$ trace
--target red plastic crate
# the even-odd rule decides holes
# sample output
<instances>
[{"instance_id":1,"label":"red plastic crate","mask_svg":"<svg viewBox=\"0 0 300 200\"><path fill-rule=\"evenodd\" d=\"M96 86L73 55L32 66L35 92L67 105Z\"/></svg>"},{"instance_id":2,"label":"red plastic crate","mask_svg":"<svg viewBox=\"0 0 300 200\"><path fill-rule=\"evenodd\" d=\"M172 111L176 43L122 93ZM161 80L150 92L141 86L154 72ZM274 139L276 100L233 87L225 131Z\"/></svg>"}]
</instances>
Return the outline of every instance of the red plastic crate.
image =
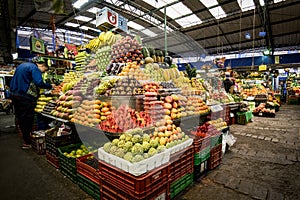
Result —
<instances>
[{"instance_id":1,"label":"red plastic crate","mask_svg":"<svg viewBox=\"0 0 300 200\"><path fill-rule=\"evenodd\" d=\"M82 175L92 181L97 184L100 184L99 169L100 168L96 169L89 165L84 162L89 158L87 157L89 157L93 155L94 154L88 154L86 155L76 159L77 173L81 174Z\"/></svg>"},{"instance_id":2,"label":"red plastic crate","mask_svg":"<svg viewBox=\"0 0 300 200\"><path fill-rule=\"evenodd\" d=\"M197 153L205 149L210 146L210 136L207 136L203 138L194 138L193 144L194 148L194 152Z\"/></svg>"},{"instance_id":3,"label":"red plastic crate","mask_svg":"<svg viewBox=\"0 0 300 200\"><path fill-rule=\"evenodd\" d=\"M127 189L121 188L101 178L100 180L100 184L101 200L168 200L169 198L169 186L167 182L159 182L153 185L147 189L147 192L142 192L142 193L134 191L128 188Z\"/></svg>"},{"instance_id":4,"label":"red plastic crate","mask_svg":"<svg viewBox=\"0 0 300 200\"><path fill-rule=\"evenodd\" d=\"M135 176L129 173L119 169L102 161L99 161L99 168L100 178L106 182L108 182L113 185L121 189L143 194L143 193L147 193L152 190L157 184L162 183L167 183L168 179L169 169L169 164L166 164L147 173L139 176Z\"/></svg>"},{"instance_id":5,"label":"red plastic crate","mask_svg":"<svg viewBox=\"0 0 300 200\"><path fill-rule=\"evenodd\" d=\"M220 144L212 148L210 153L210 157L208 161L208 169L211 170L215 168L221 164L222 156L222 144Z\"/></svg>"},{"instance_id":6,"label":"red plastic crate","mask_svg":"<svg viewBox=\"0 0 300 200\"><path fill-rule=\"evenodd\" d=\"M47 162L51 164L53 166L58 169L59 167L59 162L58 158L54 156L51 154L46 150L46 156Z\"/></svg>"},{"instance_id":7,"label":"red plastic crate","mask_svg":"<svg viewBox=\"0 0 300 200\"><path fill-rule=\"evenodd\" d=\"M192 173L194 170L194 149L193 145L171 155L169 168L170 168L169 180L170 184L188 174Z\"/></svg>"}]
</instances>

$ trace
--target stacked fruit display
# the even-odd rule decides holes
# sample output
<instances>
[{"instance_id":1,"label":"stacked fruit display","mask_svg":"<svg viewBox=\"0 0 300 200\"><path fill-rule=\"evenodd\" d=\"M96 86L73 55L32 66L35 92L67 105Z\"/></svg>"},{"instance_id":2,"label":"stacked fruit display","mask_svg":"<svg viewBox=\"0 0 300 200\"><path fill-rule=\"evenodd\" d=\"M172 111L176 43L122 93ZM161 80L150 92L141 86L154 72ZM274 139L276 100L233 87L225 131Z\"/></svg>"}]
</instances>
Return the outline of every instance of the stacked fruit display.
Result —
<instances>
[{"instance_id":1,"label":"stacked fruit display","mask_svg":"<svg viewBox=\"0 0 300 200\"><path fill-rule=\"evenodd\" d=\"M103 150L108 153L112 154L133 163L139 162L165 150L165 149L170 148L187 140L189 137L182 132L179 127L175 127L170 124L162 123L158 129L152 134L144 134L141 128L140 130L139 128L127 131L120 136L119 139L115 139L111 142L106 143L103 147Z\"/></svg>"},{"instance_id":2,"label":"stacked fruit display","mask_svg":"<svg viewBox=\"0 0 300 200\"><path fill-rule=\"evenodd\" d=\"M98 70L102 72L103 71L105 71L107 66L110 64L111 58L111 46L104 46L102 47L101 47L97 50L96 55L96 63L98 67Z\"/></svg>"},{"instance_id":3,"label":"stacked fruit display","mask_svg":"<svg viewBox=\"0 0 300 200\"><path fill-rule=\"evenodd\" d=\"M195 91L196 89L196 93L194 93L199 95L202 94L205 90L202 83L204 82L204 80L199 78L192 78L190 82L191 82L192 89L193 87Z\"/></svg>"},{"instance_id":4,"label":"stacked fruit display","mask_svg":"<svg viewBox=\"0 0 300 200\"><path fill-rule=\"evenodd\" d=\"M227 123L221 118L217 118L219 119L208 121L207 123L213 126L218 130L222 130L226 128L227 128Z\"/></svg>"},{"instance_id":5,"label":"stacked fruit display","mask_svg":"<svg viewBox=\"0 0 300 200\"><path fill-rule=\"evenodd\" d=\"M132 96L134 94L135 88L139 88L140 86L140 84L136 79L127 77L123 77L123 78L117 80L114 86L110 91L106 91L109 92L113 96Z\"/></svg>"},{"instance_id":6,"label":"stacked fruit display","mask_svg":"<svg viewBox=\"0 0 300 200\"><path fill-rule=\"evenodd\" d=\"M187 102L187 108L186 106L187 114L189 115L200 114L204 114L209 112L209 108L201 98L197 96L189 96Z\"/></svg>"},{"instance_id":7,"label":"stacked fruit display","mask_svg":"<svg viewBox=\"0 0 300 200\"><path fill-rule=\"evenodd\" d=\"M119 40L113 45L112 46L112 62L115 63L124 63L136 61L138 65L143 58L143 55L141 51L141 46L136 39L132 39L130 36L126 36Z\"/></svg>"},{"instance_id":8,"label":"stacked fruit display","mask_svg":"<svg viewBox=\"0 0 300 200\"><path fill-rule=\"evenodd\" d=\"M73 89L75 92L76 90L78 94L79 92L83 95L90 96L88 95L93 96L94 94L94 88L99 85L100 81L100 80L97 76L95 77L89 77L85 76L78 82L76 84Z\"/></svg>"},{"instance_id":9,"label":"stacked fruit display","mask_svg":"<svg viewBox=\"0 0 300 200\"><path fill-rule=\"evenodd\" d=\"M52 101L52 97L51 96L49 97L44 96L46 95L42 95L38 98L37 103L37 104L34 110L35 110L35 112L41 113L46 105L51 99Z\"/></svg>"},{"instance_id":10,"label":"stacked fruit display","mask_svg":"<svg viewBox=\"0 0 300 200\"><path fill-rule=\"evenodd\" d=\"M180 96L172 94L174 95L167 96L162 99L164 101L163 108L164 106L164 111L166 115L170 116L170 117L172 120L177 119L179 118L188 115L184 112L185 110L185 108L180 106L179 103L179 97Z\"/></svg>"},{"instance_id":11,"label":"stacked fruit display","mask_svg":"<svg viewBox=\"0 0 300 200\"><path fill-rule=\"evenodd\" d=\"M149 116L149 115L142 111L141 112L137 112L136 110L131 108L126 105L120 105L118 109L114 110L112 110L110 114L105 117L107 117L106 121L102 121L99 125L98 128L102 130L107 131L111 133L118 133L126 131L133 128L150 126L151 124L151 120Z\"/></svg>"},{"instance_id":12,"label":"stacked fruit display","mask_svg":"<svg viewBox=\"0 0 300 200\"><path fill-rule=\"evenodd\" d=\"M84 71L86 66L90 61L91 54L89 54L85 51L81 51L83 52L79 52L75 57L76 67L76 71L82 72L83 71Z\"/></svg>"},{"instance_id":13,"label":"stacked fruit display","mask_svg":"<svg viewBox=\"0 0 300 200\"><path fill-rule=\"evenodd\" d=\"M101 95L106 94L110 96L111 94L111 90L114 86L118 79L119 78L109 77L106 77L102 78L100 83L98 87L95 88L95 92L97 95Z\"/></svg>"},{"instance_id":14,"label":"stacked fruit display","mask_svg":"<svg viewBox=\"0 0 300 200\"><path fill-rule=\"evenodd\" d=\"M76 83L83 77L83 74L81 73L71 71L69 72L64 74L64 78L62 84L61 82L62 88L62 92L64 93L73 88Z\"/></svg>"},{"instance_id":15,"label":"stacked fruit display","mask_svg":"<svg viewBox=\"0 0 300 200\"><path fill-rule=\"evenodd\" d=\"M136 88L135 87L134 94L137 95L142 95L146 92L156 92L156 94L161 87L160 84L159 84L156 82L146 82L142 84L142 87Z\"/></svg>"},{"instance_id":16,"label":"stacked fruit display","mask_svg":"<svg viewBox=\"0 0 300 200\"><path fill-rule=\"evenodd\" d=\"M118 76L128 76L130 78L134 78L138 80L148 80L150 77L147 75L141 70L139 65L137 65L137 62L127 62L125 66L122 69L121 73L118 74Z\"/></svg>"},{"instance_id":17,"label":"stacked fruit display","mask_svg":"<svg viewBox=\"0 0 300 200\"><path fill-rule=\"evenodd\" d=\"M143 101L144 106L144 109L147 114L149 114L150 117L152 122L155 123L160 120L163 119L164 114L163 107L163 101L158 101L157 98L157 93L155 92L145 92L144 103Z\"/></svg>"},{"instance_id":18,"label":"stacked fruit display","mask_svg":"<svg viewBox=\"0 0 300 200\"><path fill-rule=\"evenodd\" d=\"M73 118L73 115L78 107L81 103L82 99L80 92L76 90L69 90L69 91L59 97L57 101L56 100L56 105L55 110L53 110L49 113L52 115L59 118L70 120Z\"/></svg>"},{"instance_id":19,"label":"stacked fruit display","mask_svg":"<svg viewBox=\"0 0 300 200\"><path fill-rule=\"evenodd\" d=\"M153 59L151 57L147 57L145 60L146 66L145 64L145 68L143 72L150 77L151 80L158 82L164 81L163 73L163 69L161 69L159 65L157 63L153 63Z\"/></svg>"},{"instance_id":20,"label":"stacked fruit display","mask_svg":"<svg viewBox=\"0 0 300 200\"><path fill-rule=\"evenodd\" d=\"M111 109L109 105L105 102L101 102L100 100L83 100L81 105L80 105L71 121L75 123L76 123L92 127L94 127L98 124L103 120L106 120L106 116L110 114L111 113Z\"/></svg>"},{"instance_id":21,"label":"stacked fruit display","mask_svg":"<svg viewBox=\"0 0 300 200\"><path fill-rule=\"evenodd\" d=\"M50 100L45 106L42 111L41 113L51 115L51 113L54 109L55 111L56 104L57 103L53 100Z\"/></svg>"},{"instance_id":22,"label":"stacked fruit display","mask_svg":"<svg viewBox=\"0 0 300 200\"><path fill-rule=\"evenodd\" d=\"M195 131L191 130L190 133L195 136L203 138L207 136L208 136L208 128L210 125L210 124L206 122L200 126L197 126Z\"/></svg>"},{"instance_id":23,"label":"stacked fruit display","mask_svg":"<svg viewBox=\"0 0 300 200\"><path fill-rule=\"evenodd\" d=\"M118 34L114 34L114 33L110 31L104 32L103 30L99 36L99 37L92 39L89 43L85 45L85 48L87 48L95 52L97 49L103 46L109 46L115 43L116 43L116 41L122 38L122 36Z\"/></svg>"}]
</instances>

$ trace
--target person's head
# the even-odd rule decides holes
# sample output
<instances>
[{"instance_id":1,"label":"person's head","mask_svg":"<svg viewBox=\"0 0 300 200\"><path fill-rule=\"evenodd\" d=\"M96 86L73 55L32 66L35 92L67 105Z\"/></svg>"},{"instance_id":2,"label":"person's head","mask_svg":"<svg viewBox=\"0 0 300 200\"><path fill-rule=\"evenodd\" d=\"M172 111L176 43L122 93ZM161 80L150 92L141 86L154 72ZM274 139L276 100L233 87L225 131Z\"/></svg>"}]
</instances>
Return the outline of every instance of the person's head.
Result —
<instances>
[{"instance_id":1,"label":"person's head","mask_svg":"<svg viewBox=\"0 0 300 200\"><path fill-rule=\"evenodd\" d=\"M43 73L47 71L48 71L49 67L48 69L47 63L45 59L39 56L37 56L33 58L32 61L34 63L38 66L39 70Z\"/></svg>"},{"instance_id":2,"label":"person's head","mask_svg":"<svg viewBox=\"0 0 300 200\"><path fill-rule=\"evenodd\" d=\"M230 78L230 73L229 72L225 72L225 78L228 79Z\"/></svg>"}]
</instances>

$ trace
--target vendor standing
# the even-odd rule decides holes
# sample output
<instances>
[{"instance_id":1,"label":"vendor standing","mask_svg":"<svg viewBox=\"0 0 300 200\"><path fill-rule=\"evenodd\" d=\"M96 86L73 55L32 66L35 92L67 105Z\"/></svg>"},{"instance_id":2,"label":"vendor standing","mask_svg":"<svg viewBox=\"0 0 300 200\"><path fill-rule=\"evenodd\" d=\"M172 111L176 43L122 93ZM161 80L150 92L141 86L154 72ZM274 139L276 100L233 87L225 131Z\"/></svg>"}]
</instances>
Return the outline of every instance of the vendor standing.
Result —
<instances>
[{"instance_id":1,"label":"vendor standing","mask_svg":"<svg viewBox=\"0 0 300 200\"><path fill-rule=\"evenodd\" d=\"M230 73L229 72L225 72L225 80L223 82L224 87L226 92L229 93L231 86L235 85L234 84L232 80L230 78Z\"/></svg>"},{"instance_id":2,"label":"vendor standing","mask_svg":"<svg viewBox=\"0 0 300 200\"><path fill-rule=\"evenodd\" d=\"M36 105L39 94L39 88L48 89L54 88L55 84L50 84L44 83L42 78L42 74L48 70L48 67L45 60L41 57L36 57L32 59L32 63L28 62L20 64L17 68L11 81L10 86L10 93L12 101L14 106L16 118L17 118L22 134L24 142L21 149L31 149L31 140L30 135L32 131L32 127L34 122L34 109Z\"/></svg>"}]
</instances>

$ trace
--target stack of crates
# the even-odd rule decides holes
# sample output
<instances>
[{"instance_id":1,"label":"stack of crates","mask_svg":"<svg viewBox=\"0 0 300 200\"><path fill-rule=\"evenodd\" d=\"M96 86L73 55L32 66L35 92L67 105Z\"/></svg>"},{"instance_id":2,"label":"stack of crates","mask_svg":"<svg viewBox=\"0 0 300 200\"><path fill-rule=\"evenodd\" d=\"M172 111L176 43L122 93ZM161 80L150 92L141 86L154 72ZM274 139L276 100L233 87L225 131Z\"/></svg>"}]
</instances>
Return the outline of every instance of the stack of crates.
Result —
<instances>
[{"instance_id":1,"label":"stack of crates","mask_svg":"<svg viewBox=\"0 0 300 200\"><path fill-rule=\"evenodd\" d=\"M202 176L206 174L208 169L207 166L207 162L210 156L211 140L210 136L207 136L207 137L195 139L193 144L195 152L194 157L194 179L195 181L199 181Z\"/></svg>"},{"instance_id":2,"label":"stack of crates","mask_svg":"<svg viewBox=\"0 0 300 200\"><path fill-rule=\"evenodd\" d=\"M178 195L180 193L185 189L192 184L194 175L194 170L193 166L194 160L194 148L195 147L191 146L182 150L171 155L170 161L169 184L170 192L169 196L171 199Z\"/></svg>"},{"instance_id":3,"label":"stack of crates","mask_svg":"<svg viewBox=\"0 0 300 200\"><path fill-rule=\"evenodd\" d=\"M132 200L145 199L168 199L168 195L169 187L168 182L169 168L169 164L166 164L160 167L154 169L146 173L139 176L135 176L131 174L104 162L104 161L99 160L100 191L102 200L111 200L128 199Z\"/></svg>"},{"instance_id":4,"label":"stack of crates","mask_svg":"<svg viewBox=\"0 0 300 200\"><path fill-rule=\"evenodd\" d=\"M72 133L68 135L54 136L46 132L45 136L46 146L46 156L48 163L49 163L56 168L59 168L59 158L58 160L59 155L58 148L64 146L80 142L80 140L77 134Z\"/></svg>"},{"instance_id":5,"label":"stack of crates","mask_svg":"<svg viewBox=\"0 0 300 200\"><path fill-rule=\"evenodd\" d=\"M99 164L97 158L95 158L93 154L88 154L86 155L76 159L77 177L77 183L81 189L97 200L100 200L100 185L99 168ZM89 161L95 161L92 163L96 163L95 167L88 164L86 163Z\"/></svg>"},{"instance_id":6,"label":"stack of crates","mask_svg":"<svg viewBox=\"0 0 300 200\"><path fill-rule=\"evenodd\" d=\"M77 183L77 171L76 162L76 158L70 157L66 157L68 156L64 155L64 152L70 152L73 150L79 149L81 147L82 143L76 143L78 144L73 144L66 146L65 146L58 148L59 158L59 168L62 174L64 175L75 183Z\"/></svg>"}]
</instances>

